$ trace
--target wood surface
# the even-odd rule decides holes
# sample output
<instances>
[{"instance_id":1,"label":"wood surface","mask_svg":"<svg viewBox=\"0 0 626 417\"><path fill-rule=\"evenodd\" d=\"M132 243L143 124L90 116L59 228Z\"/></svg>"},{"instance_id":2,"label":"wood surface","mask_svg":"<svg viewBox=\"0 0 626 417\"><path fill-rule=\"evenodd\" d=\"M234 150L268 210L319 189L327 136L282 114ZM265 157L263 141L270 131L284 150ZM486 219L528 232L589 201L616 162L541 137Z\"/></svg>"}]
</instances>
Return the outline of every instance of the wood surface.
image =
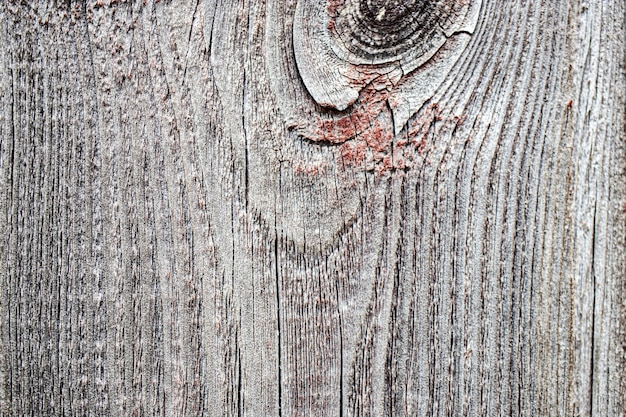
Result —
<instances>
[{"instance_id":1,"label":"wood surface","mask_svg":"<svg viewBox=\"0 0 626 417\"><path fill-rule=\"evenodd\" d=\"M611 0L468 1L296 0L5 1L0 7L0 416L622 416L626 414L626 348L625 3Z\"/></svg>"}]
</instances>

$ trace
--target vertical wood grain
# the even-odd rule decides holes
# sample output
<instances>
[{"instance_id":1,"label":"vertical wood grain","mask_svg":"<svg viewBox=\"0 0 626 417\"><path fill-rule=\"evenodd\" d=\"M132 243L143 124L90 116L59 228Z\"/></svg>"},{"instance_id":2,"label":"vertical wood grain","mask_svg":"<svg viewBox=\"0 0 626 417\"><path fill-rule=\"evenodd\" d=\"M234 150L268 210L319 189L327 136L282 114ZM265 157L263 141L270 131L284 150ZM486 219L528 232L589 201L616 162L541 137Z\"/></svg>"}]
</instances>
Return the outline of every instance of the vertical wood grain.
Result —
<instances>
[{"instance_id":1,"label":"vertical wood grain","mask_svg":"<svg viewBox=\"0 0 626 417\"><path fill-rule=\"evenodd\" d=\"M293 37L296 0L95 1L7 1L0 5L0 369L0 415L182 415L241 416L584 415L621 416L625 414L625 159L624 2L548 1L508 4L484 0L469 42L434 92L403 126L395 127L392 108L371 106L365 96L342 112L316 104L298 74ZM343 144L315 136L319 125L336 128L345 116L362 117L390 138L388 144L372 151L373 127L343 137ZM366 156L358 160L353 151L365 143Z\"/></svg>"}]
</instances>

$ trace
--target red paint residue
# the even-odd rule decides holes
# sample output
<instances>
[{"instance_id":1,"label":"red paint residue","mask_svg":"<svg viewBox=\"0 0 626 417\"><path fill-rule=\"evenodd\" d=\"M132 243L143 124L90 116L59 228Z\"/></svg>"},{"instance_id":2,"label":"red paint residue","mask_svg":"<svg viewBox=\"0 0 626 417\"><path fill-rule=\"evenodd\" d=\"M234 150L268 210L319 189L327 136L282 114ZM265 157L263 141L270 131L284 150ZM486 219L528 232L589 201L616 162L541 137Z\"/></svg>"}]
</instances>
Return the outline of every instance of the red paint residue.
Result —
<instances>
[{"instance_id":1,"label":"red paint residue","mask_svg":"<svg viewBox=\"0 0 626 417\"><path fill-rule=\"evenodd\" d=\"M344 0L329 0L327 8L328 16L329 14L330 19L328 23L328 30L334 33L335 27L335 19L338 15L339 9L343 8Z\"/></svg>"},{"instance_id":2,"label":"red paint residue","mask_svg":"<svg viewBox=\"0 0 626 417\"><path fill-rule=\"evenodd\" d=\"M328 13L331 17L336 17L338 14L338 10L343 6L344 2L344 0L329 0L328 3L327 9Z\"/></svg>"},{"instance_id":3,"label":"red paint residue","mask_svg":"<svg viewBox=\"0 0 626 417\"><path fill-rule=\"evenodd\" d=\"M335 119L323 119L318 116L310 126L294 126L303 137L315 142L326 142L340 145L337 160L338 167L347 168L361 168L382 175L412 168L416 162L432 143L432 138L437 136L442 130L462 126L466 119L465 115L444 117L437 102L427 106L411 121L403 132L395 136L389 107L386 102L387 90L378 90L371 83L363 91L360 97L348 114ZM296 165L295 172L315 175L321 171Z\"/></svg>"},{"instance_id":4,"label":"red paint residue","mask_svg":"<svg viewBox=\"0 0 626 417\"><path fill-rule=\"evenodd\" d=\"M364 162L366 158L367 154L367 145L363 141L356 143L345 142L340 148L340 161L346 166L356 167L361 166Z\"/></svg>"},{"instance_id":5,"label":"red paint residue","mask_svg":"<svg viewBox=\"0 0 626 417\"><path fill-rule=\"evenodd\" d=\"M385 152L389 150L393 138L392 133L388 126L383 126L377 121L372 128L363 133L362 138L373 152L378 153Z\"/></svg>"},{"instance_id":6,"label":"red paint residue","mask_svg":"<svg viewBox=\"0 0 626 417\"><path fill-rule=\"evenodd\" d=\"M322 164L314 163L305 163L302 161L296 164L293 169L295 174L300 174L314 176L320 174L324 172L324 167Z\"/></svg>"},{"instance_id":7,"label":"red paint residue","mask_svg":"<svg viewBox=\"0 0 626 417\"><path fill-rule=\"evenodd\" d=\"M400 78L400 71L392 69L382 73L380 68L369 67L365 69L354 67L346 74L354 87L361 89L358 100L346 111L338 115L316 116L314 121L292 125L302 137L314 142L323 142L340 145L337 157L338 166L346 168L360 168L373 171L380 175L399 170L410 169L429 145L429 139L436 136L436 131L442 126L461 126L465 121L465 116L453 116L444 120L437 102L430 104L417 114L399 135L395 136L392 116L389 101L390 95ZM297 165L294 169L296 173L314 175L321 171ZM336 5L342 2L331 2Z\"/></svg>"},{"instance_id":8,"label":"red paint residue","mask_svg":"<svg viewBox=\"0 0 626 417\"><path fill-rule=\"evenodd\" d=\"M317 116L314 125L299 130L301 134L308 139L314 141L323 141L333 143L341 143L360 137L364 139L373 136L375 137L370 140L374 140L380 136L382 131L387 129L387 126L383 127L379 119L379 115L386 110L386 105L385 100L388 94L388 91L377 91L370 84L362 93L360 98L353 106L349 114L336 119L327 119Z\"/></svg>"}]
</instances>

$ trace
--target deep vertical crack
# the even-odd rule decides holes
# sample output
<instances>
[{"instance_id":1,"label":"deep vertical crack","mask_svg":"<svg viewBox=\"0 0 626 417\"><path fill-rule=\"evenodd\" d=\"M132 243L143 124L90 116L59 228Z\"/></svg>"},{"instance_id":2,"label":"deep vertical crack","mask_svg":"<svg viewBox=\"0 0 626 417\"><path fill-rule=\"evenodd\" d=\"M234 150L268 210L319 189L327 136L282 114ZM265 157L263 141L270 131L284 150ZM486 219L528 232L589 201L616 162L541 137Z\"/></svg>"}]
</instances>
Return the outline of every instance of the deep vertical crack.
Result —
<instances>
[{"instance_id":1,"label":"deep vertical crack","mask_svg":"<svg viewBox=\"0 0 626 417\"><path fill-rule=\"evenodd\" d=\"M591 262L592 283L593 287L591 325L591 343L590 366L590 380L589 389L590 393L589 400L589 416L593 417L594 383L594 368L595 336L595 328L596 296L596 284L595 259L596 231L597 199L594 206L593 223L593 232L591 241L592 245Z\"/></svg>"},{"instance_id":2,"label":"deep vertical crack","mask_svg":"<svg viewBox=\"0 0 626 417\"><path fill-rule=\"evenodd\" d=\"M339 416L342 417L344 416L344 367L343 344L343 322L342 318L340 301L339 292L339 279L336 282L336 295L337 309L338 319L340 351L340 363L339 400Z\"/></svg>"},{"instance_id":3,"label":"deep vertical crack","mask_svg":"<svg viewBox=\"0 0 626 417\"><path fill-rule=\"evenodd\" d=\"M274 260L275 274L276 296L277 326L277 342L278 346L277 350L278 362L278 407L279 417L282 417L282 343L281 312L280 286L279 271L278 242L278 233L276 221L277 213L275 208L274 227ZM279 172L279 188L280 186L282 177Z\"/></svg>"}]
</instances>

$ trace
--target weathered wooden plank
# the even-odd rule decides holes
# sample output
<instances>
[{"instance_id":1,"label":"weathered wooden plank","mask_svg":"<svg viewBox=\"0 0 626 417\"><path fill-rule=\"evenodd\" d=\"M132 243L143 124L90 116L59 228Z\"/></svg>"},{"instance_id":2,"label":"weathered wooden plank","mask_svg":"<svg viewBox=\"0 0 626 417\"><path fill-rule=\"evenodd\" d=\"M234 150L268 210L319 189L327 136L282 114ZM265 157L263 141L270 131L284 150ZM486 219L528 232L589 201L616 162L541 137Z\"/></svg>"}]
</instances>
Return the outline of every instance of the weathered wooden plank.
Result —
<instances>
[{"instance_id":1,"label":"weathered wooden plank","mask_svg":"<svg viewBox=\"0 0 626 417\"><path fill-rule=\"evenodd\" d=\"M125 1L9 2L0 4L0 254L2 258L0 312L0 415L477 415L625 415L625 287L624 69L624 2L546 1L507 4L491 1L406 3L357 1ZM343 47L332 36L348 41L355 31L349 13L365 13L363 21L377 31L367 49L373 63L358 50L366 41ZM417 32L415 49L387 45L393 26L419 22L433 31Z\"/></svg>"}]
</instances>

